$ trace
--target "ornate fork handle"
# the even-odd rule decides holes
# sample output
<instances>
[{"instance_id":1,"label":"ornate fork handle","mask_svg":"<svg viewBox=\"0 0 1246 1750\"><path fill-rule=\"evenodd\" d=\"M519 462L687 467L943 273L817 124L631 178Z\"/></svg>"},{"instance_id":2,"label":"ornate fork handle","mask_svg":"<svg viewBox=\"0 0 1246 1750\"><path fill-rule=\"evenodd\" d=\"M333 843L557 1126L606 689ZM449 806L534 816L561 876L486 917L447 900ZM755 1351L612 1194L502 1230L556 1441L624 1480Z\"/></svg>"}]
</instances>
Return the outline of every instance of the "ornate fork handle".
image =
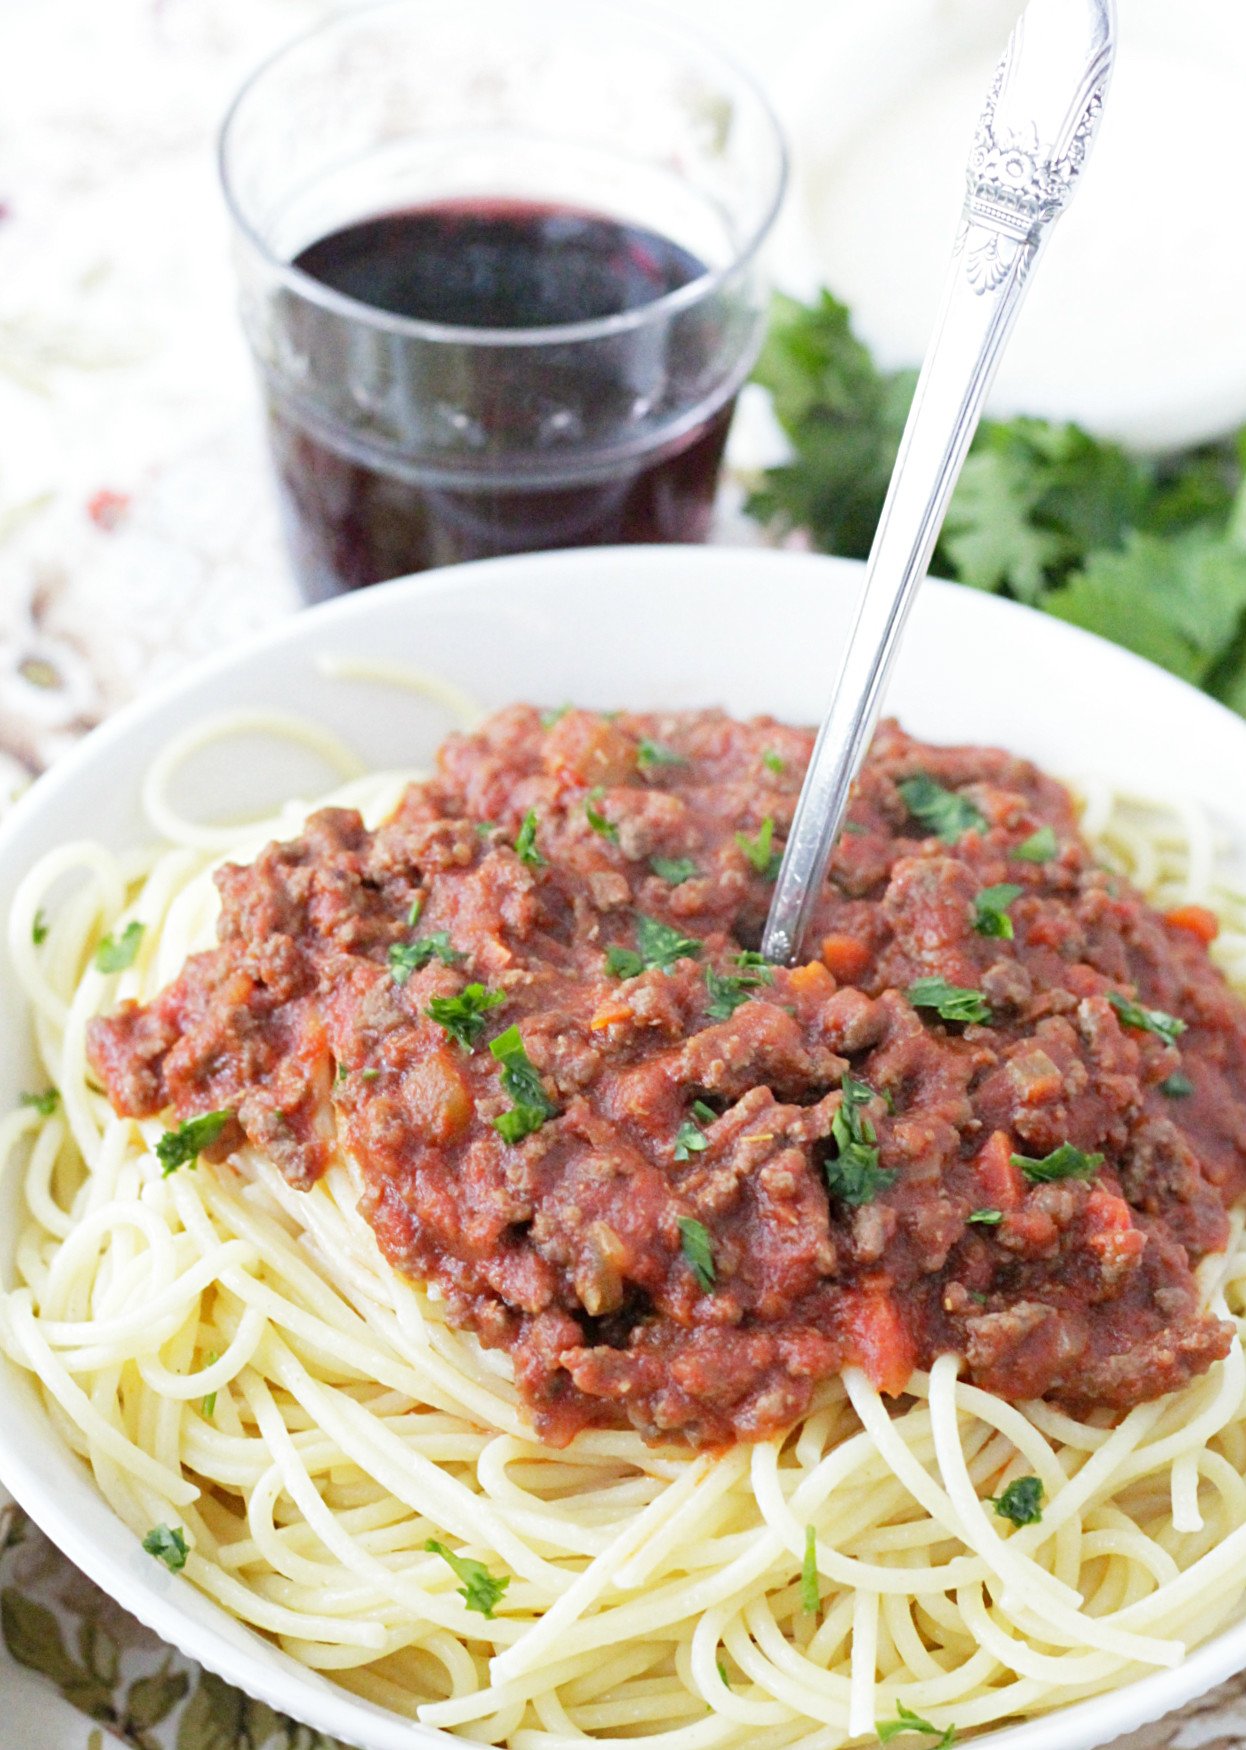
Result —
<instances>
[{"instance_id":1,"label":"ornate fork handle","mask_svg":"<svg viewBox=\"0 0 1246 1750\"><path fill-rule=\"evenodd\" d=\"M788 839L763 940L767 958L781 963L795 958L816 904L853 783L872 736L890 669L989 388L1036 261L1080 177L1101 112L1112 64L1115 35L1114 0L1031 0L998 65L969 157L965 203L936 325L918 382L829 710L821 728Z\"/></svg>"}]
</instances>

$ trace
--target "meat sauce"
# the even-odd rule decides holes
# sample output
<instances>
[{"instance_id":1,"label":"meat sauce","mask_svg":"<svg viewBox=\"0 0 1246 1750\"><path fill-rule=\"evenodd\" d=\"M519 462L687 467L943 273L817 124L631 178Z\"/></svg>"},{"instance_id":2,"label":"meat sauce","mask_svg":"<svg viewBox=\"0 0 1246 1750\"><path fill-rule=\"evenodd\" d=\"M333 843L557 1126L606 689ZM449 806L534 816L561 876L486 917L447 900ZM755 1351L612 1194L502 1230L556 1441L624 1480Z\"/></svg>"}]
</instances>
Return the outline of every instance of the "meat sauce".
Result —
<instances>
[{"instance_id":1,"label":"meat sauce","mask_svg":"<svg viewBox=\"0 0 1246 1750\"><path fill-rule=\"evenodd\" d=\"M358 1163L365 1215L392 1267L440 1289L453 1320L511 1354L519 1389L542 1438L559 1445L584 1426L633 1424L646 1438L712 1446L770 1436L802 1415L818 1382L853 1363L892 1395L942 1352L957 1352L975 1384L1013 1400L1045 1395L1075 1411L1120 1410L1180 1386L1227 1352L1233 1329L1201 1310L1191 1267L1227 1241L1226 1209L1246 1188L1246 1011L1207 956L1213 921L1195 909L1165 919L1089 854L1067 791L1026 762L994 749L929 747L884 724L863 772L820 905L807 964L769 969L755 953L812 738L806 730L709 711L647 716L512 708L443 746L436 769L375 832L348 810L316 813L301 837L220 872L219 946L195 957L153 1002L92 1023L89 1056L119 1113L233 1114L210 1155L220 1161L246 1139L305 1190L343 1149Z\"/></svg>"}]
</instances>

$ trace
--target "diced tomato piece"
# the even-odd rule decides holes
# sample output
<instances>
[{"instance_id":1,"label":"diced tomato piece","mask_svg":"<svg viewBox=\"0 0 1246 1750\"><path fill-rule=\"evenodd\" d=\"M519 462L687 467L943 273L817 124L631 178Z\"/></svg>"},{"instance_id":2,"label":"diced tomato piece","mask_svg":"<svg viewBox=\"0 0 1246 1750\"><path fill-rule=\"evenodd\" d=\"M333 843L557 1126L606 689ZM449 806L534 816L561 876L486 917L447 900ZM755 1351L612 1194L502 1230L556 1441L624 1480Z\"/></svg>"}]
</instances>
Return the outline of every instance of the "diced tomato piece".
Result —
<instances>
[{"instance_id":1,"label":"diced tomato piece","mask_svg":"<svg viewBox=\"0 0 1246 1750\"><path fill-rule=\"evenodd\" d=\"M868 1291L853 1296L847 1310L847 1327L849 1332L850 1360L860 1365L877 1389L891 1396L899 1396L904 1390L915 1365L916 1349L893 1296L884 1291Z\"/></svg>"},{"instance_id":2,"label":"diced tomato piece","mask_svg":"<svg viewBox=\"0 0 1246 1750\"><path fill-rule=\"evenodd\" d=\"M623 784L635 775L637 745L628 735L596 713L575 710L564 715L542 739L542 764L547 772L558 778L587 786L613 786Z\"/></svg>"},{"instance_id":3,"label":"diced tomato piece","mask_svg":"<svg viewBox=\"0 0 1246 1750\"><path fill-rule=\"evenodd\" d=\"M1210 944L1219 935L1220 923L1215 913L1208 908L1195 904L1187 904L1168 911L1165 915L1171 925L1188 931L1206 944Z\"/></svg>"},{"instance_id":4,"label":"diced tomato piece","mask_svg":"<svg viewBox=\"0 0 1246 1750\"><path fill-rule=\"evenodd\" d=\"M1006 1211L1014 1210L1020 1206L1024 1193L1024 1183L1021 1172L1012 1162L1013 1145L1010 1136L1004 1131L995 1131L974 1162L974 1171L982 1187L984 1206Z\"/></svg>"},{"instance_id":5,"label":"diced tomato piece","mask_svg":"<svg viewBox=\"0 0 1246 1750\"><path fill-rule=\"evenodd\" d=\"M842 983L853 984L861 978L869 967L873 956L869 947L850 935L833 933L824 936L821 946L822 961L834 977Z\"/></svg>"}]
</instances>

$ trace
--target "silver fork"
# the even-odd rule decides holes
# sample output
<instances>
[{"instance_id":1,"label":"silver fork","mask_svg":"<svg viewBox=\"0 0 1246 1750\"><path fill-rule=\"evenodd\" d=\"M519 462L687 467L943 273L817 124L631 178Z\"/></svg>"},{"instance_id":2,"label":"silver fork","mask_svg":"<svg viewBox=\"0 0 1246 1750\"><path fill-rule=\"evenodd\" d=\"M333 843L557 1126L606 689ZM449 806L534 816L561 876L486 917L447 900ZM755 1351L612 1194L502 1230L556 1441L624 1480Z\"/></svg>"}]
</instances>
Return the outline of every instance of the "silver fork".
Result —
<instances>
[{"instance_id":1,"label":"silver fork","mask_svg":"<svg viewBox=\"0 0 1246 1750\"><path fill-rule=\"evenodd\" d=\"M889 673L985 399L1038 257L1078 181L1099 120L1115 54L1115 0L1032 0L1014 30L992 81L970 153L965 202L935 330L925 357L868 563L866 581L788 837L762 943L767 958L780 963L796 959L821 890L852 786L872 736Z\"/></svg>"}]
</instances>

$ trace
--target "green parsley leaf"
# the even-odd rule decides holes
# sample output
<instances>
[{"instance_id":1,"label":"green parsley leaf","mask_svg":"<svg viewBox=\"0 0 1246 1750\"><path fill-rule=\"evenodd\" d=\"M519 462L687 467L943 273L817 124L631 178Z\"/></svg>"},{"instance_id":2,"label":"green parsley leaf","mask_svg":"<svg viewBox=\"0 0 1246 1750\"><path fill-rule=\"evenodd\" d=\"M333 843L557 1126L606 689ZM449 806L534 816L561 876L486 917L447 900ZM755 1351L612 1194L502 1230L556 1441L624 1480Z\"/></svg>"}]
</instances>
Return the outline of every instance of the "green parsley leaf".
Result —
<instances>
[{"instance_id":1,"label":"green parsley leaf","mask_svg":"<svg viewBox=\"0 0 1246 1750\"><path fill-rule=\"evenodd\" d=\"M794 460L766 473L763 486L749 501L750 514L784 529L808 529L820 550L863 558L868 555L910 403L916 372L880 373L867 349L851 333L848 309L825 290L809 309L783 295L773 300L769 331L756 371L757 379L772 393L775 416L793 444Z\"/></svg>"},{"instance_id":2,"label":"green parsley leaf","mask_svg":"<svg viewBox=\"0 0 1246 1750\"><path fill-rule=\"evenodd\" d=\"M465 955L453 948L447 931L439 931L411 942L392 944L388 951L388 965L395 983L402 987L408 981L413 972L421 969L435 959L449 967L464 961Z\"/></svg>"},{"instance_id":3,"label":"green parsley leaf","mask_svg":"<svg viewBox=\"0 0 1246 1750\"><path fill-rule=\"evenodd\" d=\"M752 955L746 951L737 957L737 963L744 969L734 974L721 974L711 967L705 968L705 978L709 1000L706 1009L707 1018L718 1021L727 1019L761 987L774 984L774 969L759 955Z\"/></svg>"},{"instance_id":4,"label":"green parsley leaf","mask_svg":"<svg viewBox=\"0 0 1246 1750\"><path fill-rule=\"evenodd\" d=\"M1043 1484L1037 1476L1030 1475L1016 1479L1008 1485L1000 1496L986 1498L994 1507L997 1515L1009 1519L1015 1526L1020 1527L1041 1522L1044 1493Z\"/></svg>"},{"instance_id":5,"label":"green parsley leaf","mask_svg":"<svg viewBox=\"0 0 1246 1750\"><path fill-rule=\"evenodd\" d=\"M424 909L425 899L424 894L417 894L413 900L407 914L407 920L408 927L413 928L417 925Z\"/></svg>"},{"instance_id":6,"label":"green parsley leaf","mask_svg":"<svg viewBox=\"0 0 1246 1750\"><path fill-rule=\"evenodd\" d=\"M1202 527L1169 537L1131 529L1119 550L1091 551L1063 589L1051 593L1044 605L1054 616L1113 640L1198 686L1212 683L1217 665L1236 643L1246 609L1246 549L1214 530Z\"/></svg>"},{"instance_id":7,"label":"green parsley leaf","mask_svg":"<svg viewBox=\"0 0 1246 1750\"><path fill-rule=\"evenodd\" d=\"M938 836L945 844L955 845L966 832L972 829L984 831L988 824L985 817L973 803L958 794L943 787L924 773L898 781L897 788L911 816L931 834Z\"/></svg>"},{"instance_id":8,"label":"green parsley leaf","mask_svg":"<svg viewBox=\"0 0 1246 1750\"><path fill-rule=\"evenodd\" d=\"M702 1124L713 1123L718 1115L708 1103L698 1099L692 1103L691 1112Z\"/></svg>"},{"instance_id":9,"label":"green parsley leaf","mask_svg":"<svg viewBox=\"0 0 1246 1750\"><path fill-rule=\"evenodd\" d=\"M1115 992L1109 992L1106 998L1126 1026L1151 1033L1170 1045L1175 1044L1177 1040L1187 1029L1187 1022L1158 1009L1147 1009L1136 1002Z\"/></svg>"},{"instance_id":10,"label":"green parsley leaf","mask_svg":"<svg viewBox=\"0 0 1246 1750\"><path fill-rule=\"evenodd\" d=\"M1013 902L1025 891L1019 884L1002 883L980 890L975 899L974 930L985 937L1009 939L1014 938L1014 927L1008 911Z\"/></svg>"},{"instance_id":11,"label":"green parsley leaf","mask_svg":"<svg viewBox=\"0 0 1246 1750\"><path fill-rule=\"evenodd\" d=\"M1175 1071L1159 1084L1159 1091L1168 1098L1185 1098L1191 1096L1194 1092L1194 1084L1187 1075L1180 1071Z\"/></svg>"},{"instance_id":12,"label":"green parsley leaf","mask_svg":"<svg viewBox=\"0 0 1246 1750\"><path fill-rule=\"evenodd\" d=\"M637 951L613 944L606 950L606 970L608 975L622 979L639 976L645 969L645 963L642 957Z\"/></svg>"},{"instance_id":13,"label":"green parsley leaf","mask_svg":"<svg viewBox=\"0 0 1246 1750\"><path fill-rule=\"evenodd\" d=\"M217 1400L217 1391L213 1390L205 1395L201 1401L201 1413L204 1419L213 1419ZM209 1353L207 1360L209 1366L213 1365L219 1358L218 1353L214 1351Z\"/></svg>"},{"instance_id":14,"label":"green parsley leaf","mask_svg":"<svg viewBox=\"0 0 1246 1750\"><path fill-rule=\"evenodd\" d=\"M1054 829L1050 824L1045 824L1012 850L1010 854L1014 859L1040 864L1052 859L1057 855L1058 845Z\"/></svg>"},{"instance_id":15,"label":"green parsley leaf","mask_svg":"<svg viewBox=\"0 0 1246 1750\"><path fill-rule=\"evenodd\" d=\"M704 1152L709 1146L708 1140L694 1118L690 1117L682 1122L676 1134L674 1149L674 1159L678 1162L687 1162L694 1153Z\"/></svg>"},{"instance_id":16,"label":"green parsley leaf","mask_svg":"<svg viewBox=\"0 0 1246 1750\"><path fill-rule=\"evenodd\" d=\"M677 886L696 876L700 873L698 866L691 858L681 858L675 859L655 856L650 858L650 867L653 873L672 886Z\"/></svg>"},{"instance_id":17,"label":"green parsley leaf","mask_svg":"<svg viewBox=\"0 0 1246 1750\"><path fill-rule=\"evenodd\" d=\"M939 1739L933 1750L950 1750L956 1741L956 1728L950 1725L941 1735L935 1726L897 1700L897 1718L893 1721L885 1722L876 1728L877 1737L884 1745L902 1733L923 1733Z\"/></svg>"},{"instance_id":18,"label":"green parsley leaf","mask_svg":"<svg viewBox=\"0 0 1246 1750\"><path fill-rule=\"evenodd\" d=\"M185 1567L189 1550L182 1528L170 1528L166 1525L160 1524L147 1533L142 1540L142 1548L150 1555L159 1560L173 1573L179 1572Z\"/></svg>"},{"instance_id":19,"label":"green parsley leaf","mask_svg":"<svg viewBox=\"0 0 1246 1750\"><path fill-rule=\"evenodd\" d=\"M640 770L645 771L660 767L682 766L688 763L686 757L665 745L646 737L639 741L637 753L637 765Z\"/></svg>"},{"instance_id":20,"label":"green parsley leaf","mask_svg":"<svg viewBox=\"0 0 1246 1750\"><path fill-rule=\"evenodd\" d=\"M423 1546L426 1551L440 1556L464 1584L455 1589L464 1600L467 1609L477 1612L491 1620L494 1615L494 1607L501 1599L510 1584L510 1577L494 1578L484 1564L474 1559L461 1557L451 1552L445 1544L435 1539L428 1539Z\"/></svg>"},{"instance_id":21,"label":"green parsley leaf","mask_svg":"<svg viewBox=\"0 0 1246 1750\"><path fill-rule=\"evenodd\" d=\"M619 834L618 827L608 819L596 806L604 796L604 787L598 786L591 789L585 801L585 813L589 824L593 831L614 843L618 842Z\"/></svg>"},{"instance_id":22,"label":"green parsley leaf","mask_svg":"<svg viewBox=\"0 0 1246 1750\"><path fill-rule=\"evenodd\" d=\"M527 811L516 839L514 848L517 855L523 863L534 868L546 866L547 860L536 846L537 811L533 808Z\"/></svg>"},{"instance_id":23,"label":"green parsley leaf","mask_svg":"<svg viewBox=\"0 0 1246 1750\"><path fill-rule=\"evenodd\" d=\"M38 1093L24 1092L19 1095L19 1105L32 1109L45 1118L54 1115L60 1104L60 1095L58 1090L54 1087Z\"/></svg>"},{"instance_id":24,"label":"green parsley leaf","mask_svg":"<svg viewBox=\"0 0 1246 1750\"><path fill-rule=\"evenodd\" d=\"M803 1610L808 1614L815 1614L820 1605L820 1592L816 1545L816 1531L814 1525L806 1525L804 1554L801 1573L801 1598Z\"/></svg>"},{"instance_id":25,"label":"green parsley leaf","mask_svg":"<svg viewBox=\"0 0 1246 1750\"><path fill-rule=\"evenodd\" d=\"M728 1672L724 1661L720 1658L716 1662L718 1673L724 1686L730 1689L732 1687Z\"/></svg>"},{"instance_id":26,"label":"green parsley leaf","mask_svg":"<svg viewBox=\"0 0 1246 1750\"><path fill-rule=\"evenodd\" d=\"M162 1167L162 1176L166 1177L183 1166L193 1168L197 1165L199 1154L214 1144L234 1115L232 1109L219 1109L183 1121L175 1130L165 1132L157 1142L155 1151Z\"/></svg>"},{"instance_id":27,"label":"green parsley leaf","mask_svg":"<svg viewBox=\"0 0 1246 1750\"><path fill-rule=\"evenodd\" d=\"M782 860L782 851L773 848L774 822L772 817L766 816L757 834L752 837L741 831L734 833L735 841L756 874L773 881L777 876Z\"/></svg>"},{"instance_id":28,"label":"green parsley leaf","mask_svg":"<svg viewBox=\"0 0 1246 1750\"><path fill-rule=\"evenodd\" d=\"M469 983L458 995L447 997L431 997L426 1009L427 1015L468 1051L473 1051L484 1029L486 1014L506 1002L506 992L488 990L481 982Z\"/></svg>"},{"instance_id":29,"label":"green parsley leaf","mask_svg":"<svg viewBox=\"0 0 1246 1750\"><path fill-rule=\"evenodd\" d=\"M671 926L643 913L637 913L636 932L638 949L647 967L667 970L683 958L699 958L704 944L698 939L684 936Z\"/></svg>"},{"instance_id":30,"label":"green parsley leaf","mask_svg":"<svg viewBox=\"0 0 1246 1750\"><path fill-rule=\"evenodd\" d=\"M481 838L488 838L496 829L497 823L492 821L485 820L474 823L473 828L474 832Z\"/></svg>"},{"instance_id":31,"label":"green parsley leaf","mask_svg":"<svg viewBox=\"0 0 1246 1750\"><path fill-rule=\"evenodd\" d=\"M1020 418L980 422L945 518L931 571L1032 604L1148 656L1246 714L1246 444L1240 435L1157 459L1136 456L1071 424ZM791 445L791 459L769 472L748 508L781 532L801 528L822 551L867 557L916 380L911 372L884 372L852 332L847 309L825 292L807 307L787 297L775 300L771 330L756 371Z\"/></svg>"},{"instance_id":32,"label":"green parsley leaf","mask_svg":"<svg viewBox=\"0 0 1246 1750\"><path fill-rule=\"evenodd\" d=\"M991 1007L981 992L970 988L953 986L941 977L928 977L916 981L907 991L908 1000L916 1008L932 1008L946 1021L981 1024L990 1022L992 1015Z\"/></svg>"},{"instance_id":33,"label":"green parsley leaf","mask_svg":"<svg viewBox=\"0 0 1246 1750\"><path fill-rule=\"evenodd\" d=\"M1022 1171L1027 1180L1037 1184L1067 1179L1089 1180L1095 1177L1104 1160L1103 1153L1085 1153L1066 1141L1043 1158L1034 1158L1012 1153L1011 1163Z\"/></svg>"},{"instance_id":34,"label":"green parsley leaf","mask_svg":"<svg viewBox=\"0 0 1246 1750\"><path fill-rule=\"evenodd\" d=\"M37 946L41 946L46 940L49 930L44 910L41 906L36 911L32 922L31 931L32 942Z\"/></svg>"},{"instance_id":35,"label":"green parsley leaf","mask_svg":"<svg viewBox=\"0 0 1246 1750\"><path fill-rule=\"evenodd\" d=\"M716 1271L711 1238L703 1224L694 1218L681 1216L678 1221L683 1256L690 1266L703 1292L712 1290L716 1281Z\"/></svg>"},{"instance_id":36,"label":"green parsley leaf","mask_svg":"<svg viewBox=\"0 0 1246 1750\"><path fill-rule=\"evenodd\" d=\"M992 1226L999 1225L1003 1219L1003 1215L1000 1210L991 1208L980 1208L970 1213L966 1219L968 1223L983 1226Z\"/></svg>"},{"instance_id":37,"label":"green parsley leaf","mask_svg":"<svg viewBox=\"0 0 1246 1750\"><path fill-rule=\"evenodd\" d=\"M500 1080L502 1088L514 1102L512 1108L492 1121L504 1141L512 1145L540 1129L546 1120L557 1115L557 1108L547 1095L539 1074L528 1057L519 1028L514 1023L490 1042L489 1051L502 1066Z\"/></svg>"},{"instance_id":38,"label":"green parsley leaf","mask_svg":"<svg viewBox=\"0 0 1246 1750\"><path fill-rule=\"evenodd\" d=\"M115 974L131 967L137 956L146 926L137 920L131 920L117 939L110 934L105 935L97 947L94 958L94 964L99 971L106 974Z\"/></svg>"},{"instance_id":39,"label":"green parsley leaf","mask_svg":"<svg viewBox=\"0 0 1246 1750\"><path fill-rule=\"evenodd\" d=\"M566 715L573 708L569 703L565 703L559 707L543 711L540 716L540 722L542 729L548 731Z\"/></svg>"},{"instance_id":40,"label":"green parsley leaf","mask_svg":"<svg viewBox=\"0 0 1246 1750\"><path fill-rule=\"evenodd\" d=\"M785 763L782 757L776 752L772 750L765 750L761 756L763 766L772 773L777 775L782 773L785 769Z\"/></svg>"},{"instance_id":41,"label":"green parsley leaf","mask_svg":"<svg viewBox=\"0 0 1246 1750\"><path fill-rule=\"evenodd\" d=\"M895 1171L881 1168L874 1126L861 1110L874 1096L874 1089L845 1072L841 1082L841 1101L832 1123L832 1137L837 1153L823 1164L829 1192L850 1207L859 1207L872 1201L895 1181Z\"/></svg>"}]
</instances>

